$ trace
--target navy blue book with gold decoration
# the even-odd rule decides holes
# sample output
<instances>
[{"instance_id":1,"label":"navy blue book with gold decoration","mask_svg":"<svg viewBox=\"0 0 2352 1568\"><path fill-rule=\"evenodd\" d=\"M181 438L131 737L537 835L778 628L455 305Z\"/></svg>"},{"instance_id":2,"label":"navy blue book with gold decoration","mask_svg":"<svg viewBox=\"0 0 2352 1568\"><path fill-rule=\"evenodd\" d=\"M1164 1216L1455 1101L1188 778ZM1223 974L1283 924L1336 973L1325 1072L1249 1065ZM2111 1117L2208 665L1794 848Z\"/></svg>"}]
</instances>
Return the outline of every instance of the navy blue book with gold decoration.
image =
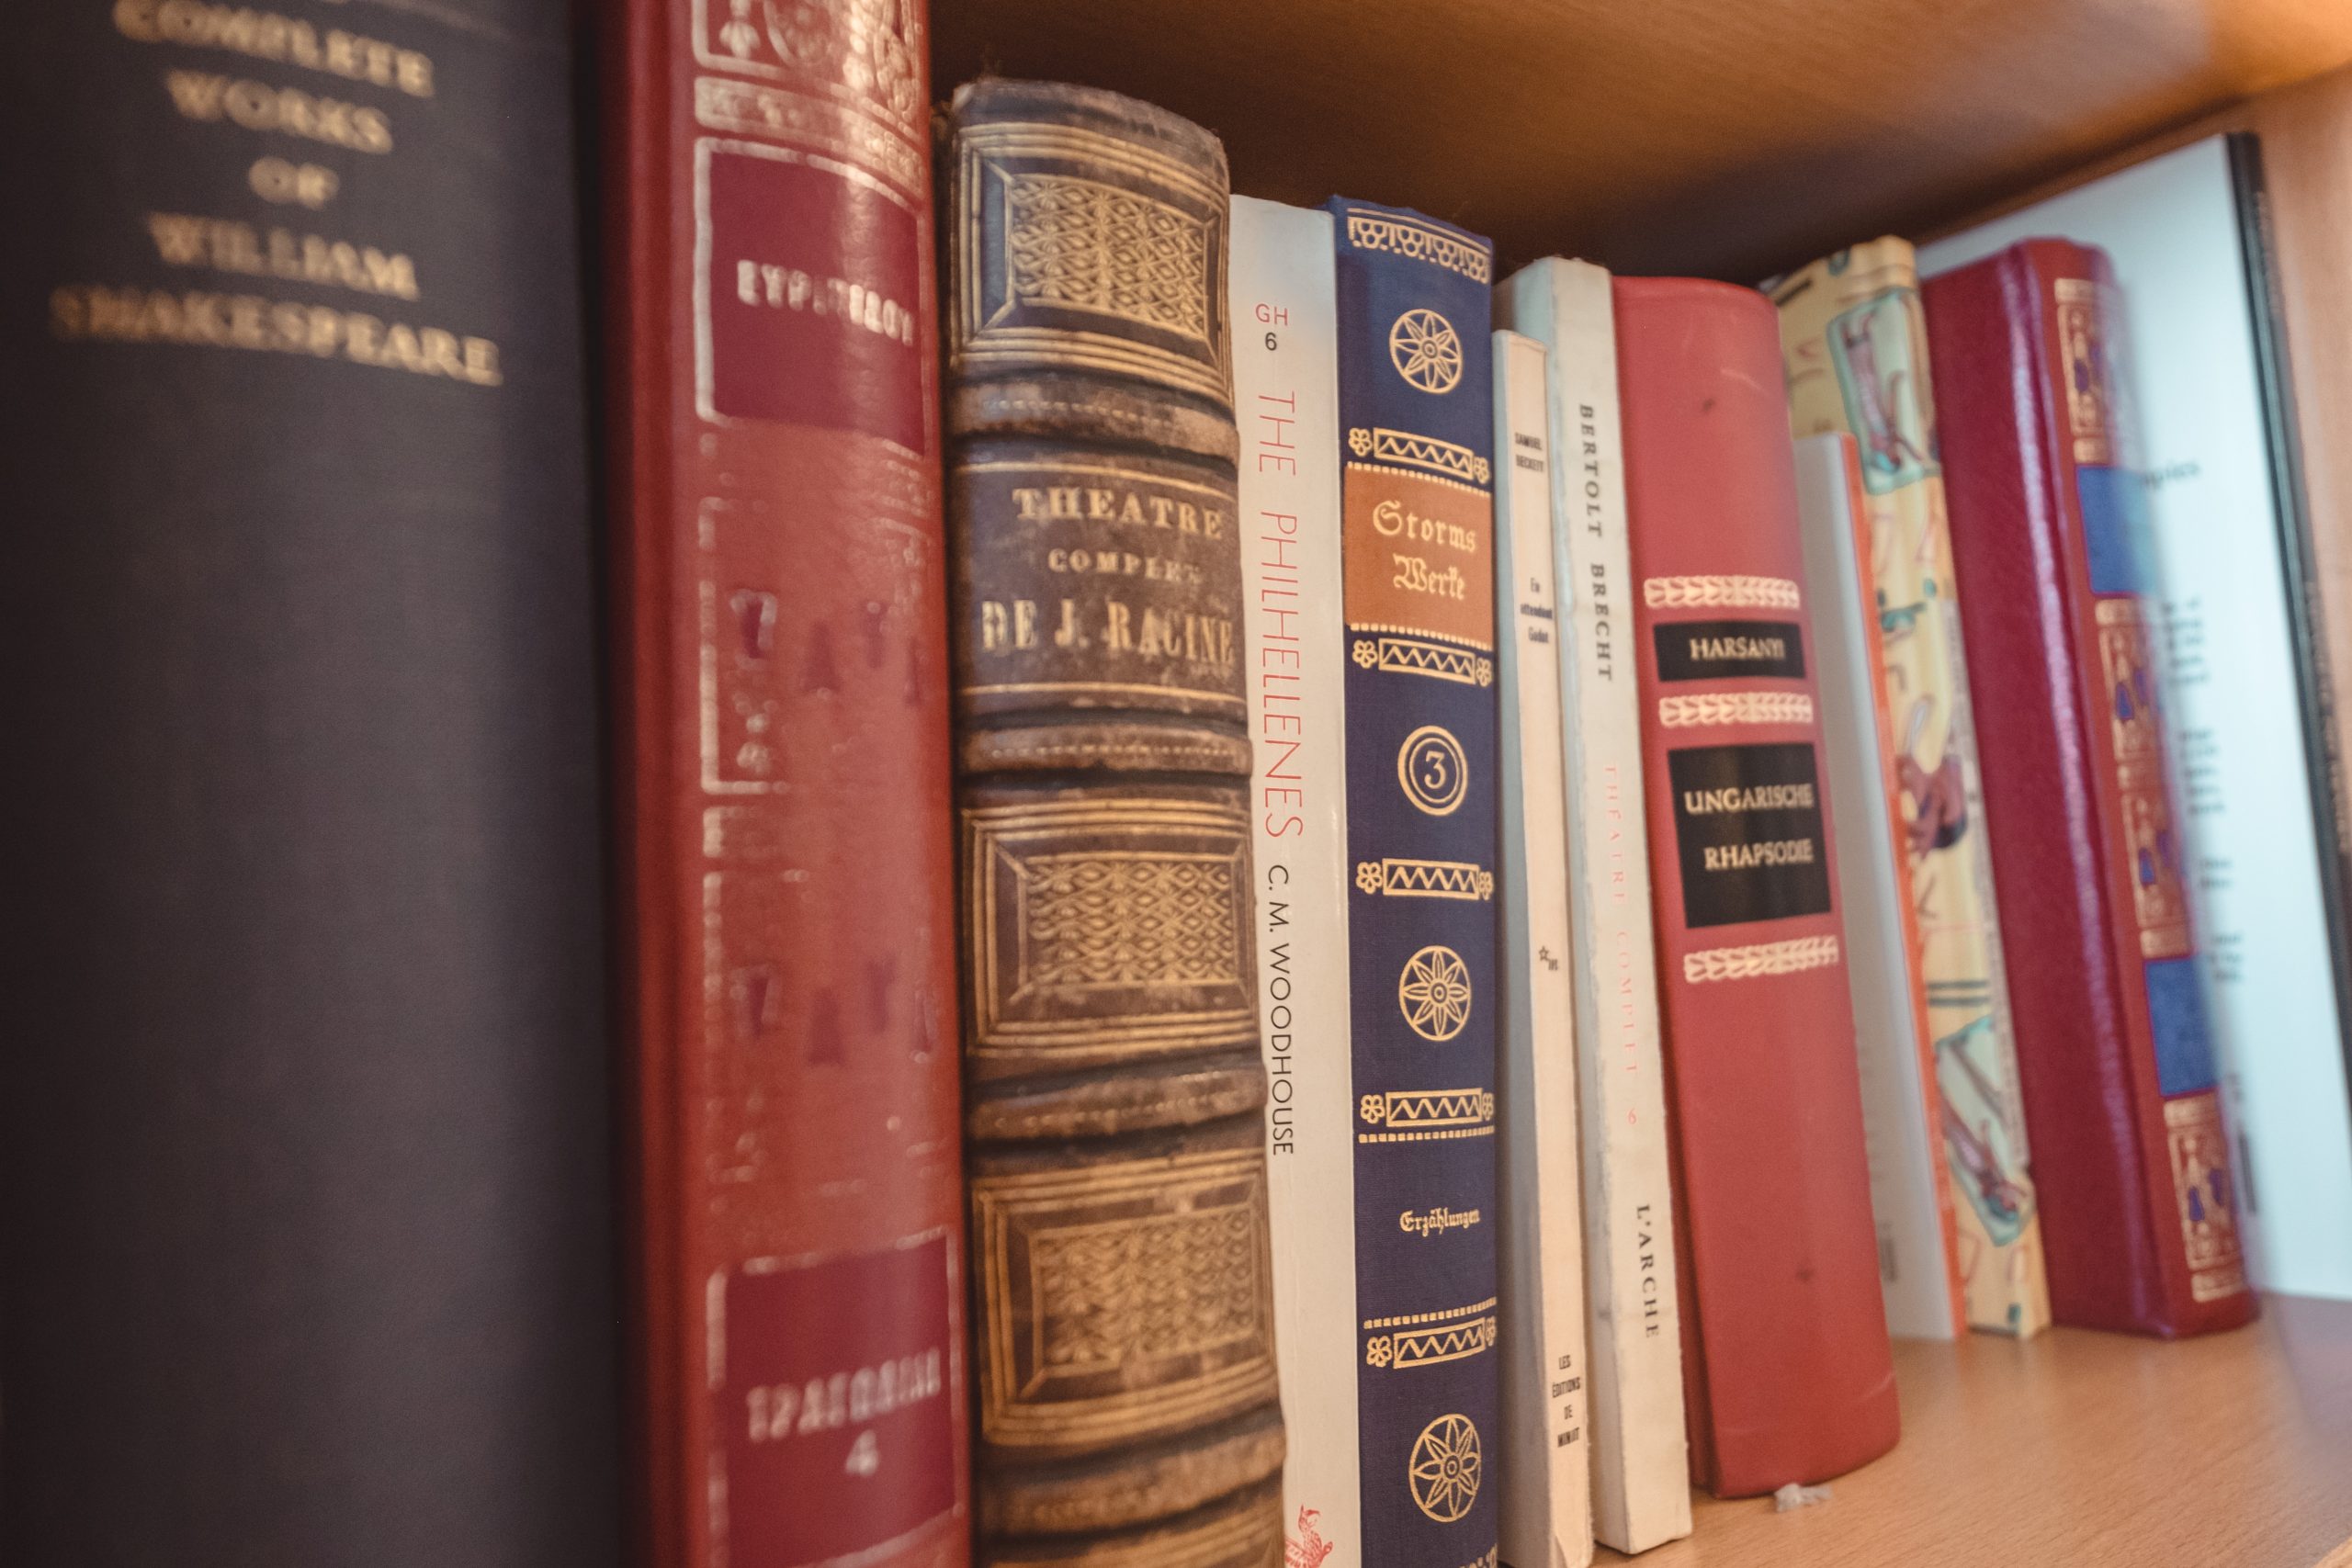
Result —
<instances>
[{"instance_id":1,"label":"navy blue book with gold decoration","mask_svg":"<svg viewBox=\"0 0 2352 1568\"><path fill-rule=\"evenodd\" d=\"M1497 916L1498 709L1495 681L1490 248L1487 241L1416 213L1335 199L1345 623L1351 1056L1356 1103L1356 1212L1363 1562L1370 1568L1462 1568L1495 1562L1498 1517L1499 1386L1497 1348Z\"/></svg>"}]
</instances>

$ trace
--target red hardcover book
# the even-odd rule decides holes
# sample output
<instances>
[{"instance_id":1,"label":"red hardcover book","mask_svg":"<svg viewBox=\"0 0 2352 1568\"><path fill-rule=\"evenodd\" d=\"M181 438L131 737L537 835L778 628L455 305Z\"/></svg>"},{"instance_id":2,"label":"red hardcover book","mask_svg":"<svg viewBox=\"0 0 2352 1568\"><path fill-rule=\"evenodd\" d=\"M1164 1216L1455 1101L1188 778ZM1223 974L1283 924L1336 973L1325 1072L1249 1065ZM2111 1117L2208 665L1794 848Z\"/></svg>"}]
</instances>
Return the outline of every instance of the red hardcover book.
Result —
<instances>
[{"instance_id":1,"label":"red hardcover book","mask_svg":"<svg viewBox=\"0 0 2352 1568\"><path fill-rule=\"evenodd\" d=\"M2093 248L2038 239L1929 281L1924 291L1955 565L1969 598L1969 677L1976 691L1984 786L2029 1134L2041 1194L2052 1314L2059 1323L2171 1336L2236 1326L2257 1314L2245 1280L2203 984L2189 911L2139 564L2143 494L2117 400L2120 321L2106 257Z\"/></svg>"},{"instance_id":2,"label":"red hardcover book","mask_svg":"<svg viewBox=\"0 0 2352 1568\"><path fill-rule=\"evenodd\" d=\"M1693 1478L1720 1495L1748 1495L1840 1474L1886 1451L1897 1438L1898 1417L1870 1204L1852 1010L1830 839L1791 440L1774 308L1761 294L1727 285L1682 279L1618 279L1614 285L1649 831L1672 1154L1690 1446Z\"/></svg>"},{"instance_id":3,"label":"red hardcover book","mask_svg":"<svg viewBox=\"0 0 2352 1568\"><path fill-rule=\"evenodd\" d=\"M957 1567L969 1558L953 856L925 6L821 0L789 6L706 0L619 0L605 9L609 433L621 647L616 674L635 1095L630 1156L643 1559L657 1568Z\"/></svg>"}]
</instances>

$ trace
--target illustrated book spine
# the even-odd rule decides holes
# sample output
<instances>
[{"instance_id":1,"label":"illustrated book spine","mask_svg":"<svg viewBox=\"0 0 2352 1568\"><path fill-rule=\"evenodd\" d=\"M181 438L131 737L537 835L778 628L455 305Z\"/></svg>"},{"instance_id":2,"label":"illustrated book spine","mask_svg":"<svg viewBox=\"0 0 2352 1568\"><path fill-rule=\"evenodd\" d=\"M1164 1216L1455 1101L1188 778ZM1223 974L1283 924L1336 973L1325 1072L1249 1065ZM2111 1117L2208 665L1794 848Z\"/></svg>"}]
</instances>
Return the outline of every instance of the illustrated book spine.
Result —
<instances>
[{"instance_id":1,"label":"illustrated book spine","mask_svg":"<svg viewBox=\"0 0 2352 1568\"><path fill-rule=\"evenodd\" d=\"M596 536L591 492L569 7L558 0L462 0L420 7L283 0L265 7L126 1L18 9L0 64L12 235L0 251L0 355L11 519L0 535L13 828L0 852L14 908L7 1045L0 1054L1 1560L14 1565L388 1562L610 1568L620 1561L618 1440Z\"/></svg>"},{"instance_id":2,"label":"illustrated book spine","mask_svg":"<svg viewBox=\"0 0 2352 1568\"><path fill-rule=\"evenodd\" d=\"M1908 243L1888 237L1815 263L1774 285L1792 421L1799 436L1843 430L1858 442L1866 493L1871 569L1885 681L1881 727L1896 756L1891 807L1906 837L1909 880L1917 919L1916 979L1924 987L1942 1158L1943 1201L1951 1208L1962 1310L1970 1326L2029 1337L2049 1325L2048 1292L1993 879L1961 608L1945 516L1945 490L1915 255Z\"/></svg>"},{"instance_id":3,"label":"illustrated book spine","mask_svg":"<svg viewBox=\"0 0 2352 1568\"><path fill-rule=\"evenodd\" d=\"M913 3L877 25L848 0L822 0L763 28L727 6L633 0L607 11L606 228L616 603L627 632L618 671L635 1072L633 1266L643 1554L659 1568L856 1561L878 1568L959 1568L969 1537L954 863L925 7Z\"/></svg>"},{"instance_id":4,"label":"illustrated book spine","mask_svg":"<svg viewBox=\"0 0 2352 1568\"><path fill-rule=\"evenodd\" d=\"M2258 1310L2245 1280L2227 1142L2143 596L2144 496L2117 397L2122 344L2108 263L2098 251L2059 241L2030 241L1929 280L1924 294L1944 437L1955 562L1973 604L1969 657L1975 685L2007 698L1979 712L1985 787L2027 1113L2037 1154L2053 1316L2061 1323L2171 1336L2236 1325Z\"/></svg>"},{"instance_id":5,"label":"illustrated book spine","mask_svg":"<svg viewBox=\"0 0 2352 1568\"><path fill-rule=\"evenodd\" d=\"M1638 694L1630 653L1634 626L1613 308L1609 273L1593 264L1550 259L1532 264L1497 289L1498 320L1546 344L1555 565L1563 634L1558 648L1564 720L1575 1022L1588 1311L1588 1427L1597 1540L1634 1553L1690 1533L1691 1523L1666 1106L1658 1025Z\"/></svg>"},{"instance_id":6,"label":"illustrated book spine","mask_svg":"<svg viewBox=\"0 0 2352 1568\"><path fill-rule=\"evenodd\" d=\"M1498 852L1492 480L1491 251L1485 240L1414 213L1335 198L1330 204L1336 255L1343 525L1350 984L1355 1141L1361 1504L1365 1562L1385 1568L1447 1568L1492 1563L1498 1542L1498 1422L1496 1100L1498 964L1494 883Z\"/></svg>"},{"instance_id":7,"label":"illustrated book spine","mask_svg":"<svg viewBox=\"0 0 2352 1568\"><path fill-rule=\"evenodd\" d=\"M962 885L978 1553L988 1562L1271 1564L1283 1555L1282 1466L1255 946L1241 549L1227 276L1229 191L1222 146L1198 126L1134 100L1091 89L991 78L958 88L949 110L947 384L950 604Z\"/></svg>"},{"instance_id":8,"label":"illustrated book spine","mask_svg":"<svg viewBox=\"0 0 2352 1568\"><path fill-rule=\"evenodd\" d=\"M1635 622L1665 1050L1673 1143L1692 1475L1720 1495L1745 1495L1835 1476L1886 1451L1897 1436L1894 1388L1874 1249L1846 950L1822 768L1815 654L1806 618L1792 449L1773 309L1759 293L1694 279L1618 279L1613 282L1636 603Z\"/></svg>"},{"instance_id":9,"label":"illustrated book spine","mask_svg":"<svg viewBox=\"0 0 2352 1568\"><path fill-rule=\"evenodd\" d=\"M1841 848L1837 895L1844 909L1872 1213L1876 1224L1881 1284L1890 1333L1897 1337L1951 1339L1964 1328L1951 1258L1951 1204L1941 1201L1943 1136L1934 1090L1925 991L1917 984L1918 948L1905 827L1894 815L1895 751L1882 729L1883 672L1869 562L1871 541L1856 442L1841 431L1797 442L1796 481L1817 674L1833 832Z\"/></svg>"},{"instance_id":10,"label":"illustrated book spine","mask_svg":"<svg viewBox=\"0 0 2352 1568\"><path fill-rule=\"evenodd\" d=\"M1334 254L1329 214L1238 197L1232 201L1231 281L1247 681L1254 759L1250 805L1255 853L1259 1016L1268 1075L1266 1125L1277 1359L1287 1445L1283 1506L1289 1559L1303 1568L1356 1568L1360 1564L1355 1230L1341 1218L1353 1213L1356 1109L1348 1056L1347 899L1340 465Z\"/></svg>"},{"instance_id":11,"label":"illustrated book spine","mask_svg":"<svg viewBox=\"0 0 2352 1568\"><path fill-rule=\"evenodd\" d=\"M1500 1561L1515 1568L1579 1568L1592 1557L1591 1484L1585 1416L1587 1368L1569 906L1558 604L1555 578L1547 352L1539 341L1512 332L1494 333L1497 651L1502 718L1500 760L1502 970L1498 1032L1500 1043L1499 1345L1502 1371Z\"/></svg>"}]
</instances>

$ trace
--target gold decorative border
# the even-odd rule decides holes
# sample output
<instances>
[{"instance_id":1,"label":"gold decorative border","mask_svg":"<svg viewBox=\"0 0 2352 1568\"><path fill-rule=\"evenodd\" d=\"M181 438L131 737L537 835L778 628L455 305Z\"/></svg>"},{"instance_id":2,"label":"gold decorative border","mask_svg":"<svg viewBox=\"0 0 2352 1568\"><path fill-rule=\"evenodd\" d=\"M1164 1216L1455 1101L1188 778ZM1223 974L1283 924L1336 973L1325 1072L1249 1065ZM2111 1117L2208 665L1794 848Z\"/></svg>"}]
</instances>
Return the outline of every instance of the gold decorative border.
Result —
<instances>
[{"instance_id":1,"label":"gold decorative border","mask_svg":"<svg viewBox=\"0 0 2352 1568\"><path fill-rule=\"evenodd\" d=\"M1358 1133L1355 1140L1361 1145L1428 1141L1448 1141L1467 1138L1493 1136L1495 1129L1491 1124L1473 1127L1400 1132Z\"/></svg>"},{"instance_id":2,"label":"gold decorative border","mask_svg":"<svg viewBox=\"0 0 2352 1568\"><path fill-rule=\"evenodd\" d=\"M695 80L695 115L698 123L713 130L779 137L842 156L869 162L879 176L899 187L901 205L907 205L923 189L924 156L919 146L864 113L796 91L714 76L701 76Z\"/></svg>"},{"instance_id":3,"label":"gold decorative border","mask_svg":"<svg viewBox=\"0 0 2352 1568\"><path fill-rule=\"evenodd\" d=\"M1350 449L1358 458L1424 468L1447 478L1483 486L1491 483L1491 461L1464 446L1430 436L1382 427L1351 427L1347 438Z\"/></svg>"},{"instance_id":4,"label":"gold decorative border","mask_svg":"<svg viewBox=\"0 0 2352 1568\"><path fill-rule=\"evenodd\" d=\"M1374 637L1354 639L1350 656L1359 668L1385 672L1406 673L1481 687L1491 686L1494 677L1493 660L1481 653L1421 637L1384 633Z\"/></svg>"},{"instance_id":5,"label":"gold decorative border","mask_svg":"<svg viewBox=\"0 0 2352 1568\"><path fill-rule=\"evenodd\" d=\"M1365 894L1477 901L1490 898L1495 886L1495 874L1474 863L1431 860L1386 858L1359 863L1354 875L1357 887Z\"/></svg>"},{"instance_id":6,"label":"gold decorative border","mask_svg":"<svg viewBox=\"0 0 2352 1568\"><path fill-rule=\"evenodd\" d=\"M1811 697L1802 693L1769 692L1711 692L1662 697L1658 701L1658 719L1664 728L1694 728L1745 723L1778 723L1812 724L1815 715Z\"/></svg>"},{"instance_id":7,"label":"gold decorative border","mask_svg":"<svg viewBox=\"0 0 2352 1568\"><path fill-rule=\"evenodd\" d=\"M1692 983L1732 981L1782 975L1837 965L1842 952L1838 937L1823 935L1758 945L1704 950L1685 954L1681 963L1684 980Z\"/></svg>"},{"instance_id":8,"label":"gold decorative border","mask_svg":"<svg viewBox=\"0 0 2352 1568\"><path fill-rule=\"evenodd\" d=\"M980 1364L976 1370L981 1433L986 1441L1008 1447L1080 1445L1107 1446L1223 1416L1275 1394L1277 1380L1269 1335L1261 1336L1257 1352L1190 1380L1086 1398L1057 1400L1043 1410L1027 1406L1014 1380L1014 1337L1036 1329L1012 1321L1012 1246L1014 1224L1024 1210L1109 1207L1119 1201L1230 1184L1262 1215L1266 1199L1261 1150L1255 1146L1118 1163L973 1175L969 1187L974 1268L978 1285ZM1271 1280L1270 1239L1262 1221L1259 1227L1261 1286ZM1271 1301L1261 1300L1269 1325Z\"/></svg>"},{"instance_id":9,"label":"gold decorative border","mask_svg":"<svg viewBox=\"0 0 2352 1568\"><path fill-rule=\"evenodd\" d=\"M1405 1329L1373 1336L1365 1341L1364 1359L1367 1365L1396 1371L1468 1359L1493 1348L1498 1337L1498 1320L1493 1314L1439 1325Z\"/></svg>"},{"instance_id":10,"label":"gold decorative border","mask_svg":"<svg viewBox=\"0 0 2352 1568\"><path fill-rule=\"evenodd\" d=\"M965 919L968 938L969 1056L978 1060L1091 1054L1131 1059L1255 1041L1258 1021L1253 998L1231 1007L1153 1014L1008 1021L1002 1016L1006 999L995 988L1001 971L997 922L1001 851L1008 839L1059 839L1077 829L1145 839L1193 834L1230 840L1237 862L1246 853L1250 824L1246 812L1204 802L1130 799L1041 802L967 808L963 815ZM1246 958L1249 949L1246 930L1236 933L1237 952Z\"/></svg>"},{"instance_id":11,"label":"gold decorative border","mask_svg":"<svg viewBox=\"0 0 2352 1568\"><path fill-rule=\"evenodd\" d=\"M1346 211L1346 238L1356 248L1428 263L1483 284L1492 282L1492 254L1450 231L1397 214L1351 208Z\"/></svg>"},{"instance_id":12,"label":"gold decorative border","mask_svg":"<svg viewBox=\"0 0 2352 1568\"><path fill-rule=\"evenodd\" d=\"M1492 1091L1473 1086L1458 1089L1371 1093L1360 1097L1359 1112L1363 1120L1372 1124L1396 1127L1434 1128L1488 1124L1494 1121L1497 1099ZM1448 1102L1459 1102L1459 1110Z\"/></svg>"},{"instance_id":13,"label":"gold decorative border","mask_svg":"<svg viewBox=\"0 0 2352 1568\"><path fill-rule=\"evenodd\" d=\"M956 264L946 358L951 375L1001 369L1090 370L1157 381L1197 393L1221 408L1231 406L1230 326L1208 333L1209 362L1111 333L1057 327L1011 327L989 324L993 312L981 293L984 270L976 253L982 228L982 203L989 176L1010 177L997 159L1048 159L1094 174L1108 172L1158 184L1196 202L1210 231L1210 306L1222 324L1227 282L1227 196L1193 169L1137 144L1082 128L1014 123L965 126L957 133L956 205L946 214Z\"/></svg>"},{"instance_id":14,"label":"gold decorative border","mask_svg":"<svg viewBox=\"0 0 2352 1568\"><path fill-rule=\"evenodd\" d=\"M1793 581L1775 577L1746 575L1694 575L1645 579L1642 584L1645 604L1653 608L1739 607L1796 609L1802 604L1799 585Z\"/></svg>"}]
</instances>

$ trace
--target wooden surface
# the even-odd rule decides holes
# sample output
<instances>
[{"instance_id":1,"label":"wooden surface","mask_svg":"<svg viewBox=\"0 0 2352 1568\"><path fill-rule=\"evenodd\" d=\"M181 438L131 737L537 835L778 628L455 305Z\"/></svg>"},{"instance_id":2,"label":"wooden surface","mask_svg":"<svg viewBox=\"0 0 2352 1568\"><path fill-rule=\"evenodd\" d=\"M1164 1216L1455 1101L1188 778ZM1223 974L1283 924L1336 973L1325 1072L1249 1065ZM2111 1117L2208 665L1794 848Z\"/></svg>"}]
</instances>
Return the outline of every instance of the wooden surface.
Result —
<instances>
[{"instance_id":1,"label":"wooden surface","mask_svg":"<svg viewBox=\"0 0 2352 1568\"><path fill-rule=\"evenodd\" d=\"M1208 125L1227 141L1237 191L1308 203L1335 192L1420 208L1494 236L1508 266L1557 249L1629 271L1695 271L1746 280L1883 231L1908 231L1951 217L2258 91L2352 61L2352 5L2344 0L941 0L933 9L938 92L985 69L1084 82L1142 96Z\"/></svg>"},{"instance_id":2,"label":"wooden surface","mask_svg":"<svg viewBox=\"0 0 2352 1568\"><path fill-rule=\"evenodd\" d=\"M1898 1341L1895 1351L1905 1435L1892 1454L1833 1483L1828 1503L1779 1515L1770 1500L1696 1501L1694 1536L1638 1558L1644 1568L2310 1568L2352 1543L2352 1304L2273 1297L2258 1324L2226 1335L2174 1343L2061 1328L2022 1345L1981 1335L1953 1345ZM1630 1561L1603 1548L1601 1563Z\"/></svg>"}]
</instances>

